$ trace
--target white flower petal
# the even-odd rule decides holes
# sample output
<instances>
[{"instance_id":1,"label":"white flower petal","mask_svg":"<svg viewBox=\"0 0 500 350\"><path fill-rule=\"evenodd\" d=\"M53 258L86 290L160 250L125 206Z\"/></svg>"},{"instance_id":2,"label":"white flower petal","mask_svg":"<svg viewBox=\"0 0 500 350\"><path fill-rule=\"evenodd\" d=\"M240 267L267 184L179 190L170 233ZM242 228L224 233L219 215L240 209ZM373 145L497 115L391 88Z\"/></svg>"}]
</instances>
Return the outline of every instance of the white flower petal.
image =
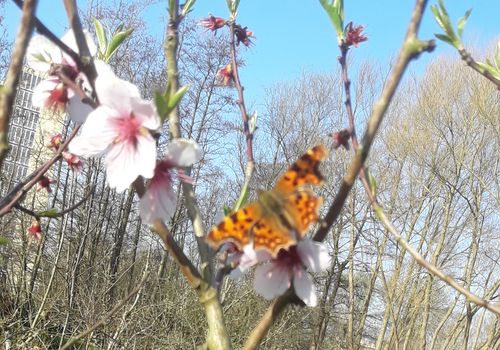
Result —
<instances>
[{"instance_id":1,"label":"white flower petal","mask_svg":"<svg viewBox=\"0 0 500 350\"><path fill-rule=\"evenodd\" d=\"M202 155L201 149L197 143L193 140L185 139L175 139L169 143L166 153L166 158L170 160L177 166L183 167L190 166L201 159Z\"/></svg>"},{"instance_id":2,"label":"white flower petal","mask_svg":"<svg viewBox=\"0 0 500 350\"><path fill-rule=\"evenodd\" d=\"M302 239L297 245L297 251L304 265L312 272L319 272L327 269L330 265L331 258L328 252L327 248L325 244L320 242L316 242L309 239Z\"/></svg>"},{"instance_id":3,"label":"white flower petal","mask_svg":"<svg viewBox=\"0 0 500 350\"><path fill-rule=\"evenodd\" d=\"M62 62L62 55L60 49L48 39L41 35L35 35L30 41L29 45L27 49L27 62L30 67L35 70L42 72L48 72L50 68L51 63L55 63L58 64Z\"/></svg>"},{"instance_id":4,"label":"white flower petal","mask_svg":"<svg viewBox=\"0 0 500 350\"><path fill-rule=\"evenodd\" d=\"M77 53L79 53L78 45L77 45L73 30L70 29L70 30L66 32L64 36L61 39L62 43L63 42L70 48ZM97 52L97 48L89 31L84 29L84 33L91 56L94 56Z\"/></svg>"},{"instance_id":5,"label":"white flower petal","mask_svg":"<svg viewBox=\"0 0 500 350\"><path fill-rule=\"evenodd\" d=\"M73 139L69 146L69 151L77 155L89 157L102 155L114 141L117 136L117 132L110 121L109 115L114 112L105 106L100 106L89 114L86 121L83 125L81 134Z\"/></svg>"},{"instance_id":6,"label":"white flower petal","mask_svg":"<svg viewBox=\"0 0 500 350\"><path fill-rule=\"evenodd\" d=\"M58 78L52 78L50 77L41 81L36 87L33 92L32 99L32 105L35 107L41 108L45 107L46 101L50 97L51 93L57 86L60 82Z\"/></svg>"},{"instance_id":7,"label":"white flower petal","mask_svg":"<svg viewBox=\"0 0 500 350\"><path fill-rule=\"evenodd\" d=\"M176 203L176 196L172 189L170 184L167 183L163 184L159 183L149 187L143 196L140 201L140 214L141 218L145 224L152 224L156 219L169 220L175 211Z\"/></svg>"},{"instance_id":8,"label":"white flower petal","mask_svg":"<svg viewBox=\"0 0 500 350\"><path fill-rule=\"evenodd\" d=\"M298 297L308 306L313 307L317 305L317 298L314 284L311 278L305 270L299 267L295 272L293 282L295 291Z\"/></svg>"},{"instance_id":9,"label":"white flower petal","mask_svg":"<svg viewBox=\"0 0 500 350\"><path fill-rule=\"evenodd\" d=\"M161 124L160 119L156 111L156 107L152 102L140 99L141 98L132 98L131 101L132 109L132 113L133 111L135 117L139 120L142 126L151 130L155 130L159 129Z\"/></svg>"},{"instance_id":10,"label":"white flower petal","mask_svg":"<svg viewBox=\"0 0 500 350\"><path fill-rule=\"evenodd\" d=\"M156 145L154 139L149 135L145 136L138 136L136 145L125 142L115 143L110 147L105 159L105 163L107 168L107 177L109 186L116 189L118 191L122 191L128 188L133 181L140 175L146 178L153 178L156 159Z\"/></svg>"},{"instance_id":11,"label":"white flower petal","mask_svg":"<svg viewBox=\"0 0 500 350\"><path fill-rule=\"evenodd\" d=\"M84 123L89 113L93 111L92 107L82 102L79 97L73 95L69 100L67 111L70 117L74 122L79 123Z\"/></svg>"},{"instance_id":12,"label":"white flower petal","mask_svg":"<svg viewBox=\"0 0 500 350\"><path fill-rule=\"evenodd\" d=\"M258 266L255 271L254 289L265 298L269 300L284 293L290 286L290 272L287 266L281 266L273 262L271 262Z\"/></svg>"},{"instance_id":13,"label":"white flower petal","mask_svg":"<svg viewBox=\"0 0 500 350\"><path fill-rule=\"evenodd\" d=\"M107 106L120 112L121 115L129 115L132 111L132 99L136 97L140 98L139 91L136 86L124 80L120 79L113 74L104 70L97 77L95 83L97 95L101 104Z\"/></svg>"}]
</instances>

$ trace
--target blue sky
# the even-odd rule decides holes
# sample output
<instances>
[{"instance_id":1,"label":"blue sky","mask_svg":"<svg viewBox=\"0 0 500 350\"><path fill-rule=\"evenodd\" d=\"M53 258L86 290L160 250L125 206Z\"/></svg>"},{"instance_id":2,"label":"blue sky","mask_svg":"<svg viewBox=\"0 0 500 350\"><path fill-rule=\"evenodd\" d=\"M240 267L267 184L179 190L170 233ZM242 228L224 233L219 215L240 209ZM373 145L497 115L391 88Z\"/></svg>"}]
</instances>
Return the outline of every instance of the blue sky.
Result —
<instances>
[{"instance_id":1,"label":"blue sky","mask_svg":"<svg viewBox=\"0 0 500 350\"><path fill-rule=\"evenodd\" d=\"M254 46L242 51L247 64L240 74L251 102L261 103L265 88L279 81L293 79L304 71L319 72L330 72L336 69L338 52L334 30L322 8L318 0L241 0L237 21L255 33ZM375 60L388 68L390 59L398 53L415 0L345 0L345 11L346 23L350 21L366 26L366 30L369 40L353 51L356 61ZM464 41L475 47L491 46L495 40L500 38L500 29L498 19L500 12L500 0L447 0L446 4L453 22L463 15L467 9L473 8L472 14L465 28ZM56 34L62 35L67 27L62 1L40 0L38 15ZM222 17L228 16L225 0L198 0L190 16L194 19L206 17L209 13ZM149 20L151 30L162 36L166 13L166 1L158 1L145 15ZM433 33L440 32L428 6L420 33L422 39L433 38ZM14 36L20 12L7 0L5 22ZM438 46L432 56L444 54L455 55L452 49L438 40ZM412 69L418 72L422 71L431 58L430 54L412 65ZM430 1L429 6L438 2Z\"/></svg>"}]
</instances>

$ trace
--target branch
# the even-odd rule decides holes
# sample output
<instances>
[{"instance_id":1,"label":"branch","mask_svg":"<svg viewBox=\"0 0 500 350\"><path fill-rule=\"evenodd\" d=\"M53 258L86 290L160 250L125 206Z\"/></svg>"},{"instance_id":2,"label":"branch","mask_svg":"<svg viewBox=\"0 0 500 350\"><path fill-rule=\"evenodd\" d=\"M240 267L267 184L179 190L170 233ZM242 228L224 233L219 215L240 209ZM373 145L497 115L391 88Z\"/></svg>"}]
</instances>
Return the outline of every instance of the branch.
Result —
<instances>
[{"instance_id":1,"label":"branch","mask_svg":"<svg viewBox=\"0 0 500 350\"><path fill-rule=\"evenodd\" d=\"M141 289L149 274L145 274L137 286L120 302L111 310L100 320L83 332L75 336L70 338L61 348L61 350L69 349L71 346L81 339L88 335L94 331L98 328L106 324L107 320L111 317L122 308L129 299L137 293Z\"/></svg>"},{"instance_id":2,"label":"branch","mask_svg":"<svg viewBox=\"0 0 500 350\"><path fill-rule=\"evenodd\" d=\"M463 61L470 67L477 72L482 75L487 79L491 81L496 86L499 91L500 89L500 80L496 78L487 70L482 67L475 61L470 53L464 48L459 48L458 51Z\"/></svg>"},{"instance_id":3,"label":"branch","mask_svg":"<svg viewBox=\"0 0 500 350\"><path fill-rule=\"evenodd\" d=\"M366 161L372 144L386 112L405 71L411 60L416 58L424 51L430 52L434 49L435 45L434 41L421 41L417 39L417 33L425 8L427 0L418 0L415 6L401 50L395 66L379 99L374 106L362 141L362 145L356 150L355 155L350 164L345 175L341 186L323 222L313 238L315 241L323 241L329 230L340 214L346 199ZM273 302L249 337L245 349L252 349L256 347L267 333L278 315L292 299L285 294Z\"/></svg>"},{"instance_id":4,"label":"branch","mask_svg":"<svg viewBox=\"0 0 500 350\"><path fill-rule=\"evenodd\" d=\"M433 264L427 261L402 237L387 217L383 209L379 204L376 199L370 201L377 216L384 226L395 238L400 245L409 252L418 264L423 267L463 295L471 302L477 305L485 308L500 316L500 308L492 303L477 296L461 285L449 275L447 275Z\"/></svg>"},{"instance_id":5,"label":"branch","mask_svg":"<svg viewBox=\"0 0 500 350\"><path fill-rule=\"evenodd\" d=\"M192 223L198 246L202 268L207 280L211 280L213 275L213 268L211 262L212 255L210 250L204 239L205 231L203 220L194 191L193 185L183 181L182 188L189 217ZM179 75L177 58L178 48L178 31L180 23L184 17L179 14L179 0L171 1L169 11L170 15L166 33L165 46L165 54L167 62L167 74L168 84L172 92L175 93L179 90ZM171 139L181 138L181 132L179 116L179 105L178 103L169 115L169 122ZM189 176L191 173L191 166L183 170Z\"/></svg>"},{"instance_id":6,"label":"branch","mask_svg":"<svg viewBox=\"0 0 500 350\"><path fill-rule=\"evenodd\" d=\"M340 188L331 206L328 211L322 224L314 236L314 240L319 241L323 241L332 225L337 219L348 195L365 163L374 140L389 106L405 71L411 60L415 59L424 51L431 52L435 46L434 40L426 41L417 40L417 33L427 1L428 0L418 0L415 7L399 56L379 99L375 104L368 122L367 128L362 140L360 147L356 150L355 155L350 164L344 177Z\"/></svg>"},{"instance_id":7,"label":"branch","mask_svg":"<svg viewBox=\"0 0 500 350\"><path fill-rule=\"evenodd\" d=\"M237 102L240 112L242 118L244 135L245 135L246 145L247 163L245 169L245 176L244 183L241 189L239 198L235 209L237 210L242 203L244 198L246 197L250 182L253 172L255 163L253 153L253 134L254 130L251 130L247 111L244 98L243 87L240 80L236 56L235 29L235 23L233 18L229 24L230 30L231 65L235 88L237 89L238 95L238 100Z\"/></svg>"},{"instance_id":8,"label":"branch","mask_svg":"<svg viewBox=\"0 0 500 350\"><path fill-rule=\"evenodd\" d=\"M16 38L11 61L4 84L0 91L0 169L9 148L7 136L10 117L12 113L12 109L20 76L22 70L23 62L27 47L34 28L34 23L33 19L37 4L37 0L26 0L22 5L22 14L19 29Z\"/></svg>"},{"instance_id":9,"label":"branch","mask_svg":"<svg viewBox=\"0 0 500 350\"><path fill-rule=\"evenodd\" d=\"M60 159L62 153L78 132L81 126L77 125L69 136L65 141L58 149L51 159L50 159L29 175L22 181L8 194L0 202L0 217L8 213L16 203L18 203L24 196L38 181L49 169L54 163Z\"/></svg>"},{"instance_id":10,"label":"branch","mask_svg":"<svg viewBox=\"0 0 500 350\"><path fill-rule=\"evenodd\" d=\"M70 48L63 42L54 34L35 16L33 15L34 25L38 33L44 36L52 42L57 46L64 52L70 56L76 63L79 69L83 69L83 65L78 54ZM21 0L11 0L20 8L22 8L24 2Z\"/></svg>"}]
</instances>

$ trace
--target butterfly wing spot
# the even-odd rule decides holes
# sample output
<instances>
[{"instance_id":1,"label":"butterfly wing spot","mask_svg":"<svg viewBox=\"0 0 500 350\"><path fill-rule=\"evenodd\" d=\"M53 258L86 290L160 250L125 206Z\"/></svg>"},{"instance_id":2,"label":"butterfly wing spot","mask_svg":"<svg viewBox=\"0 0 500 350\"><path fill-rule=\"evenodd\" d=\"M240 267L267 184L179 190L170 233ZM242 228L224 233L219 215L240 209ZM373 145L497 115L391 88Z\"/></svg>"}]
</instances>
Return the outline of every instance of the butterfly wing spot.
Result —
<instances>
[{"instance_id":1,"label":"butterfly wing spot","mask_svg":"<svg viewBox=\"0 0 500 350\"><path fill-rule=\"evenodd\" d=\"M326 148L321 144L310 149L295 162L278 181L276 187L283 192L290 192L294 189L301 187L307 184L314 185L320 185L323 181L323 177L319 171L319 163L325 158L327 154Z\"/></svg>"},{"instance_id":2,"label":"butterfly wing spot","mask_svg":"<svg viewBox=\"0 0 500 350\"><path fill-rule=\"evenodd\" d=\"M270 216L261 218L252 228L253 240L255 249L266 249L274 256L278 255L279 250L283 248L285 249L296 243L295 238L291 235L289 230L282 225L276 217Z\"/></svg>"},{"instance_id":3,"label":"butterfly wing spot","mask_svg":"<svg viewBox=\"0 0 500 350\"><path fill-rule=\"evenodd\" d=\"M260 215L260 209L257 203L251 203L251 204L230 215L225 217L222 222L213 228L211 230L207 235L206 240L212 247L217 248L226 241L231 241L237 245L240 248L249 243L251 239L250 231L253 225L258 219Z\"/></svg>"},{"instance_id":4,"label":"butterfly wing spot","mask_svg":"<svg viewBox=\"0 0 500 350\"><path fill-rule=\"evenodd\" d=\"M287 202L285 206L285 210L288 214L288 216L292 222L291 224L302 237L305 234L311 224L316 222L318 219L318 212L322 202L322 198L318 197L309 189L305 189L303 190L299 190L295 192L287 198Z\"/></svg>"}]
</instances>

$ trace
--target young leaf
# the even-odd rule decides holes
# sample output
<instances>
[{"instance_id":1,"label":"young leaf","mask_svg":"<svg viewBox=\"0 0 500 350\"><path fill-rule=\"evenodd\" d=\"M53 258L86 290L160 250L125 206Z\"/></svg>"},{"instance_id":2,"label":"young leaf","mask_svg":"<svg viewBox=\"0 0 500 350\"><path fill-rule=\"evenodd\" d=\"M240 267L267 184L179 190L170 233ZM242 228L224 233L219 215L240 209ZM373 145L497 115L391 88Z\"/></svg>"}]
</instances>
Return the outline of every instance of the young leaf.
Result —
<instances>
[{"instance_id":1,"label":"young leaf","mask_svg":"<svg viewBox=\"0 0 500 350\"><path fill-rule=\"evenodd\" d=\"M94 18L94 24L98 41L99 48L99 52L103 55L105 54L107 47L107 38L105 30L100 21L96 18Z\"/></svg>"},{"instance_id":2,"label":"young leaf","mask_svg":"<svg viewBox=\"0 0 500 350\"><path fill-rule=\"evenodd\" d=\"M471 13L472 9L469 9L462 18L459 19L457 25L457 33L459 38L460 38L461 40L462 36L463 29Z\"/></svg>"},{"instance_id":3,"label":"young leaf","mask_svg":"<svg viewBox=\"0 0 500 350\"><path fill-rule=\"evenodd\" d=\"M168 116L168 111L169 113L168 107L168 103L164 95L158 91L154 91L154 102L156 106L157 110L159 116L162 121L166 119Z\"/></svg>"},{"instance_id":4,"label":"young leaf","mask_svg":"<svg viewBox=\"0 0 500 350\"><path fill-rule=\"evenodd\" d=\"M189 86L187 85L182 87L176 92L176 93L171 96L170 97L167 102L169 110L170 109L171 110L176 107L180 100L188 90L189 88Z\"/></svg>"},{"instance_id":5,"label":"young leaf","mask_svg":"<svg viewBox=\"0 0 500 350\"><path fill-rule=\"evenodd\" d=\"M7 245L9 242L10 241L6 238L2 236L0 236L0 246L5 245Z\"/></svg>"},{"instance_id":6,"label":"young leaf","mask_svg":"<svg viewBox=\"0 0 500 350\"><path fill-rule=\"evenodd\" d=\"M53 218L57 217L58 213L58 212L57 208L52 208L41 212L39 212L36 214L40 217L46 217Z\"/></svg>"},{"instance_id":7,"label":"young leaf","mask_svg":"<svg viewBox=\"0 0 500 350\"><path fill-rule=\"evenodd\" d=\"M238 200L233 209L234 213L247 203L249 195L249 191L248 186L243 193L240 193L240 196Z\"/></svg>"},{"instance_id":8,"label":"young leaf","mask_svg":"<svg viewBox=\"0 0 500 350\"><path fill-rule=\"evenodd\" d=\"M189 12L191 12L196 1L197 0L187 0L182 6L182 16L186 16Z\"/></svg>"},{"instance_id":9,"label":"young leaf","mask_svg":"<svg viewBox=\"0 0 500 350\"><path fill-rule=\"evenodd\" d=\"M231 208L226 205L224 205L223 208L224 216L228 216L229 215L233 212Z\"/></svg>"},{"instance_id":10,"label":"young leaf","mask_svg":"<svg viewBox=\"0 0 500 350\"><path fill-rule=\"evenodd\" d=\"M131 34L132 34L133 30L132 28L125 31L119 32L113 36L113 37L107 49L105 57L106 62L108 62L115 53L120 45L122 44L124 40L128 38Z\"/></svg>"},{"instance_id":11,"label":"young leaf","mask_svg":"<svg viewBox=\"0 0 500 350\"><path fill-rule=\"evenodd\" d=\"M454 43L452 41L447 35L443 34L434 34L437 38L443 41L448 43L449 44L454 46Z\"/></svg>"}]
</instances>

